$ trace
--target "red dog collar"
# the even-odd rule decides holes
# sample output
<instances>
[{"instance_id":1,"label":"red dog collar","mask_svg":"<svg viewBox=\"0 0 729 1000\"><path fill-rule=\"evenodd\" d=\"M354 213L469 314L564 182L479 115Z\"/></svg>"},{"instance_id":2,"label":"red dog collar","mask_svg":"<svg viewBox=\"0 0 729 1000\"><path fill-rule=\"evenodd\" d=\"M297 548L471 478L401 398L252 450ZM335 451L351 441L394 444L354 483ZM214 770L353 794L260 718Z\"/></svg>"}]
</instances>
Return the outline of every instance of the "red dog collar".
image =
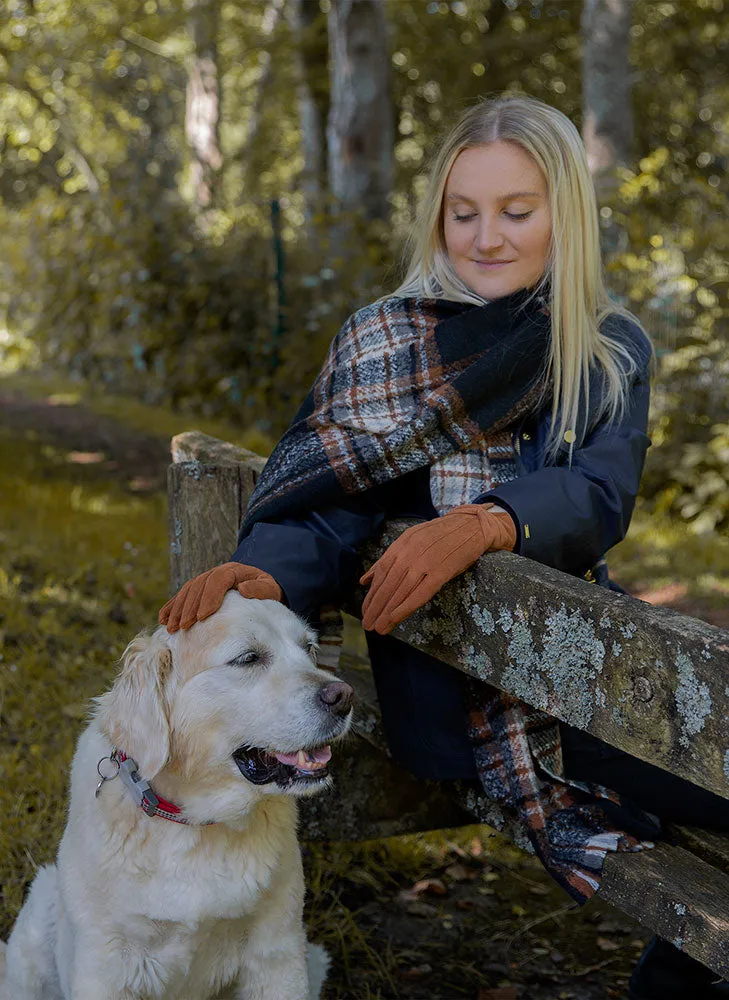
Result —
<instances>
[{"instance_id":1,"label":"red dog collar","mask_svg":"<svg viewBox=\"0 0 729 1000\"><path fill-rule=\"evenodd\" d=\"M149 817L157 816L180 824L189 825L189 821L183 816L180 807L156 795L147 781L140 777L137 765L133 758L129 757L120 749L114 747L109 757L103 758L97 763L97 770L101 779L96 790L97 798L104 782L119 777L130 792L135 801ZM108 759L116 768L116 772L111 775L104 775L101 770L101 764Z\"/></svg>"}]
</instances>

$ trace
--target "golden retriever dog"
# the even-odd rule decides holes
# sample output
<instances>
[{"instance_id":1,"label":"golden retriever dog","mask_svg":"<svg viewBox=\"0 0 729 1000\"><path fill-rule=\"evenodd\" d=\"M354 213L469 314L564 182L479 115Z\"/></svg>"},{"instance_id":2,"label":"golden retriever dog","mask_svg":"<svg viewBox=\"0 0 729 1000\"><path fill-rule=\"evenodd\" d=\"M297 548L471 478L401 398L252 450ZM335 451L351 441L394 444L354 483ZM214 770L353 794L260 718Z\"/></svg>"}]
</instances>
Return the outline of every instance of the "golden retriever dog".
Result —
<instances>
[{"instance_id":1,"label":"golden retriever dog","mask_svg":"<svg viewBox=\"0 0 729 1000\"><path fill-rule=\"evenodd\" d=\"M320 967L312 972L303 923L304 880L297 836L297 798L326 788L330 744L345 733L350 723L353 690L315 664L316 636L299 617L275 601L246 599L231 591L216 615L172 636L162 627L134 639L124 654L121 671L111 690L96 701L93 719L79 740L72 765L69 815L56 863L39 870L1 959L0 994L6 1000L309 1000L318 996L326 965L322 949L313 955Z\"/></svg>"}]
</instances>

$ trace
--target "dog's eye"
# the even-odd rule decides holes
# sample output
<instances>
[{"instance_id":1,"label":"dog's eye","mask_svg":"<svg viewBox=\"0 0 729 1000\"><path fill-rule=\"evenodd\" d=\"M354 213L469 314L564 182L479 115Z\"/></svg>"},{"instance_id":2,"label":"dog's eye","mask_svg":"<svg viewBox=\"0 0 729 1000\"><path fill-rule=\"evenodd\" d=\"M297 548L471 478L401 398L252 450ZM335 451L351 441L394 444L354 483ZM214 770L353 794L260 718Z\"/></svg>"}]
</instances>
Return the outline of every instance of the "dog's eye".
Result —
<instances>
[{"instance_id":1,"label":"dog's eye","mask_svg":"<svg viewBox=\"0 0 729 1000\"><path fill-rule=\"evenodd\" d=\"M317 643L313 640L307 642L306 646L307 652L310 657L316 661L319 647Z\"/></svg>"},{"instance_id":2,"label":"dog's eye","mask_svg":"<svg viewBox=\"0 0 729 1000\"><path fill-rule=\"evenodd\" d=\"M230 661L228 665L235 666L250 665L259 662L261 658L260 654L255 651L251 650L242 654Z\"/></svg>"}]
</instances>

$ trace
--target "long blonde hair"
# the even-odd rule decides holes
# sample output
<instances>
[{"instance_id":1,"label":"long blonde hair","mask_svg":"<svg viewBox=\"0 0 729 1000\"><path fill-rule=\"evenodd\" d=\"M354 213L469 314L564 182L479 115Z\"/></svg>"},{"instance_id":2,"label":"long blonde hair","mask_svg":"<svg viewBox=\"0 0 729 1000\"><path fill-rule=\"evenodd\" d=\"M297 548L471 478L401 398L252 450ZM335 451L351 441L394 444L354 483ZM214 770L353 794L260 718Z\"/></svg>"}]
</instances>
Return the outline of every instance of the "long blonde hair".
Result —
<instances>
[{"instance_id":1,"label":"long blonde hair","mask_svg":"<svg viewBox=\"0 0 729 1000\"><path fill-rule=\"evenodd\" d=\"M628 378L637 370L633 354L600 328L607 316L623 316L646 334L636 317L610 299L604 284L600 247L597 202L584 146L577 129L563 113L534 98L509 96L483 99L468 109L446 137L434 161L427 192L406 249L407 275L395 294L443 298L482 305L485 301L459 279L446 251L443 222L443 205L447 177L461 151L499 141L517 144L534 160L546 179L553 234L545 272L534 293L548 289L552 329L551 344L543 375L553 381L552 411L547 453L553 459L562 441L570 442L570 452L590 428L579 424L581 387L586 408L589 401L589 372L596 363L603 367L604 389L593 423L606 416L609 420L620 419L626 410Z\"/></svg>"}]
</instances>

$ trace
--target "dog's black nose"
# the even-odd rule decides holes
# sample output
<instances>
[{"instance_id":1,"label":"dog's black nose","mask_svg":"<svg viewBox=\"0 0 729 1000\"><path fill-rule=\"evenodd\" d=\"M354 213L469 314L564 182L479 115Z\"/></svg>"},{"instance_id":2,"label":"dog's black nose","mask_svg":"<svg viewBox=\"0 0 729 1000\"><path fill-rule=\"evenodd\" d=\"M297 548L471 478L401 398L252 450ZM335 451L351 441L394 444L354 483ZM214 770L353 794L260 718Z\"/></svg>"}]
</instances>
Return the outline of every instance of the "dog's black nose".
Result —
<instances>
[{"instance_id":1,"label":"dog's black nose","mask_svg":"<svg viewBox=\"0 0 729 1000\"><path fill-rule=\"evenodd\" d=\"M321 688L319 692L319 697L328 710L338 715L344 716L349 712L352 706L354 691L350 685L344 682L339 681L328 683Z\"/></svg>"}]
</instances>

